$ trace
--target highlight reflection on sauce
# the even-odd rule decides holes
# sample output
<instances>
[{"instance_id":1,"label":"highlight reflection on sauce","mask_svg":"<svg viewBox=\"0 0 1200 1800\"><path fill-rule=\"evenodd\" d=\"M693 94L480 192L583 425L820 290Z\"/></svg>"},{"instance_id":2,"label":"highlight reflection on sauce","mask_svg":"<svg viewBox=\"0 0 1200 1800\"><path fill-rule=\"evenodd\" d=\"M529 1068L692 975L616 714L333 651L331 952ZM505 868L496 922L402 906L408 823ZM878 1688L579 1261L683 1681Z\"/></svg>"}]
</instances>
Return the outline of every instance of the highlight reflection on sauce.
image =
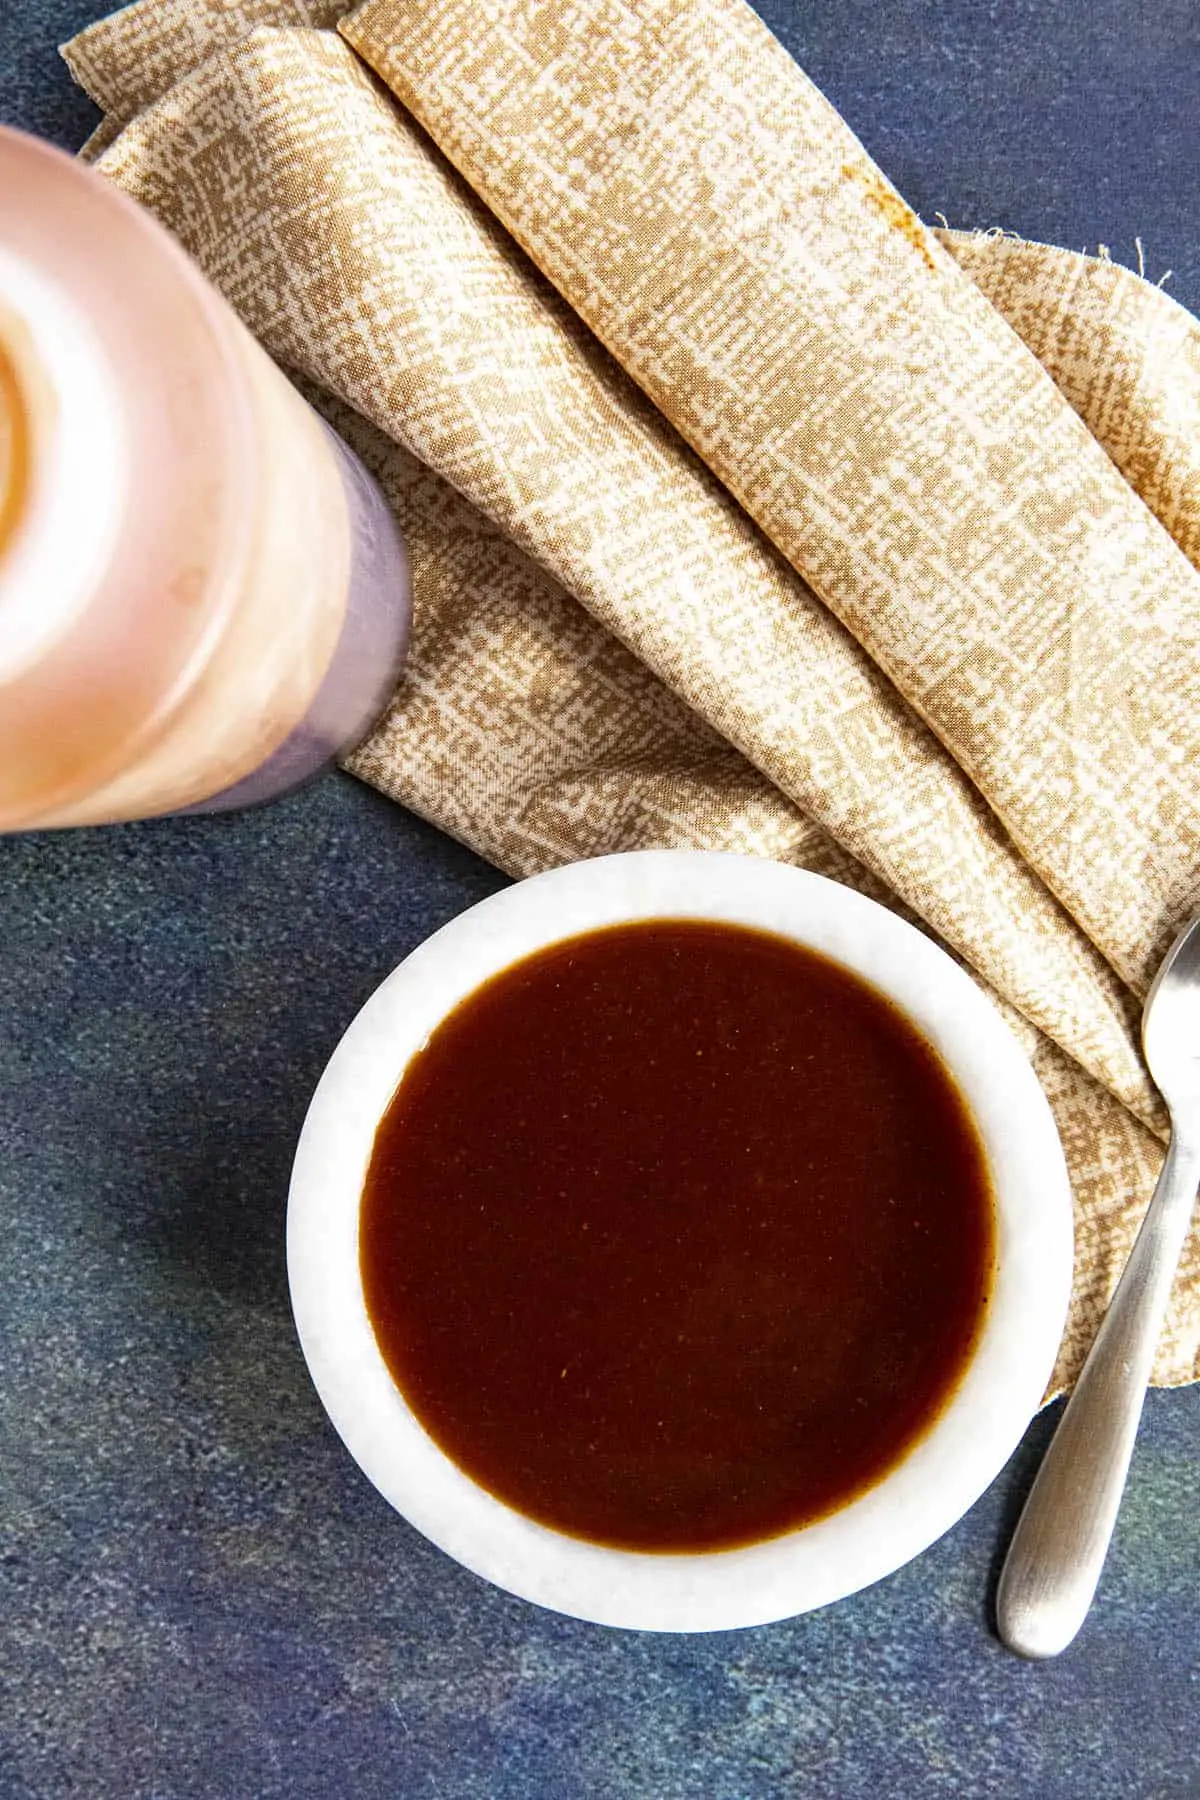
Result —
<instances>
[{"instance_id":1,"label":"highlight reflection on sauce","mask_svg":"<svg viewBox=\"0 0 1200 1800\"><path fill-rule=\"evenodd\" d=\"M410 1064L377 1134L360 1216L360 1255L367 1305L382 1354L408 1403L443 1450L485 1488L541 1523L604 1544L645 1551L717 1550L764 1539L829 1514L881 1479L934 1422L962 1375L983 1321L992 1274L995 1218L983 1149L961 1096L933 1051L900 1011L843 967L769 933L705 922L660 921L611 927L557 945L505 971L464 1000Z\"/></svg>"}]
</instances>

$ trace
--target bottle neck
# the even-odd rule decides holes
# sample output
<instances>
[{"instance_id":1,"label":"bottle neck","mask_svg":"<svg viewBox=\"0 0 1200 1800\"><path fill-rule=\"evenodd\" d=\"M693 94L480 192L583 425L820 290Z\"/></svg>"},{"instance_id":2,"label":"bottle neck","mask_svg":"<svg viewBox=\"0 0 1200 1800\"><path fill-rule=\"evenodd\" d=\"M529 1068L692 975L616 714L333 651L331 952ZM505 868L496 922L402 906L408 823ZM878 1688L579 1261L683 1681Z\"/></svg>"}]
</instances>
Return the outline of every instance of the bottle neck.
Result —
<instances>
[{"instance_id":1,"label":"bottle neck","mask_svg":"<svg viewBox=\"0 0 1200 1800\"><path fill-rule=\"evenodd\" d=\"M24 398L13 363L0 339L0 561L4 557L7 545L11 542L24 512L28 488L29 464L28 423Z\"/></svg>"},{"instance_id":2,"label":"bottle neck","mask_svg":"<svg viewBox=\"0 0 1200 1800\"><path fill-rule=\"evenodd\" d=\"M275 762L299 744L308 770L360 734L383 703L402 646L407 604L401 557L376 567L365 550L395 536L389 516L362 508L339 446L222 299L155 220L104 179L46 146L0 126L0 348L6 369L0 483L7 523L0 558L0 831L147 816L238 792L265 768L272 792L292 776ZM350 603L357 584L373 601L368 630Z\"/></svg>"},{"instance_id":3,"label":"bottle neck","mask_svg":"<svg viewBox=\"0 0 1200 1800\"><path fill-rule=\"evenodd\" d=\"M99 176L34 139L0 128L0 341L18 400L24 473L0 561L0 830L53 819L137 764L192 687L239 596L240 573L256 524L261 457L246 389L231 346L237 323L160 226Z\"/></svg>"},{"instance_id":4,"label":"bottle neck","mask_svg":"<svg viewBox=\"0 0 1200 1800\"><path fill-rule=\"evenodd\" d=\"M10 247L0 244L0 684L12 682L37 664L70 629L93 596L113 550L128 480L128 433L114 378L99 338L69 290Z\"/></svg>"}]
</instances>

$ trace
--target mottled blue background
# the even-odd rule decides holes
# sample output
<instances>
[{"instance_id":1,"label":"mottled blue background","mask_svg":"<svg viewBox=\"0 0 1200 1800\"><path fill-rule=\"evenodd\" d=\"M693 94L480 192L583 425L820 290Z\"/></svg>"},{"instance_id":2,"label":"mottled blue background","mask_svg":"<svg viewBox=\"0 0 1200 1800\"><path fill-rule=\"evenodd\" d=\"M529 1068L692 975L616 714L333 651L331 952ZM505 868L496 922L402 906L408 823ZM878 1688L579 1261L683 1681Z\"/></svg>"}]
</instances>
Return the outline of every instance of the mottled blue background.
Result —
<instances>
[{"instance_id":1,"label":"mottled blue background","mask_svg":"<svg viewBox=\"0 0 1200 1800\"><path fill-rule=\"evenodd\" d=\"M494 870L348 778L333 775L266 813L0 841L0 1797L166 1800L187 1796L309 1800L744 1800L1015 1796L1028 1800L1172 1800L1200 1796L1200 1526L1194 1495L1200 1454L1200 1391L1153 1396L1101 1598L1078 1643L1054 1665L1024 1666L1000 1650L988 1626L996 1558L1051 1421L1039 1419L1011 1469L959 1527L915 1564L851 1602L787 1625L704 1639L637 1637L559 1619L491 1590L424 1543L359 1478L327 1425L305 1375L288 1316L281 1238L290 1155L312 1085L340 1032L375 983L430 930L502 882ZM762 0L762 10L921 212L1133 257L1140 233L1153 278L1173 266L1171 292L1200 305L1200 16L1192 0L876 0ZM86 0L0 0L0 117L77 145L95 117L58 66L53 45L90 16Z\"/></svg>"}]
</instances>

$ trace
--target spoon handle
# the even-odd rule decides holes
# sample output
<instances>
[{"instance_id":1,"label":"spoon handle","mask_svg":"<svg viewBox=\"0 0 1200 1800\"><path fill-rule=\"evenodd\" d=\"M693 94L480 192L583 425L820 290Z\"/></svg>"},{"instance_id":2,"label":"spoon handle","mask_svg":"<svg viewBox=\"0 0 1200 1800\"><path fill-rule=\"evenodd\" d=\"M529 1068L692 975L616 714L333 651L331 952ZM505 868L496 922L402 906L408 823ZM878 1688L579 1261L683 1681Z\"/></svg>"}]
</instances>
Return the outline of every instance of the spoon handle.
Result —
<instances>
[{"instance_id":1,"label":"spoon handle","mask_svg":"<svg viewBox=\"0 0 1200 1800\"><path fill-rule=\"evenodd\" d=\"M1129 1260L1029 1495L1008 1552L997 1594L997 1627L1007 1647L1030 1659L1055 1656L1070 1643L1084 1621L1097 1585L1120 1504L1158 1336L1200 1178L1200 1142L1183 1144L1176 1132Z\"/></svg>"}]
</instances>

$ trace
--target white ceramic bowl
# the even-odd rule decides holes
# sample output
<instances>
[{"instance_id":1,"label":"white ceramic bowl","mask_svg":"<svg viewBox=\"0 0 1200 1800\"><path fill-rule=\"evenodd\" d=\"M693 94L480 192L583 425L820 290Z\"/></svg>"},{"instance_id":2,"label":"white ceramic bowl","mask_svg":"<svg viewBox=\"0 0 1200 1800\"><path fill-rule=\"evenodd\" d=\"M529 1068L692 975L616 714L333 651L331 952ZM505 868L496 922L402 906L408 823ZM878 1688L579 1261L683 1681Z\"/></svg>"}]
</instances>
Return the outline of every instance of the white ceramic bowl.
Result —
<instances>
[{"instance_id":1,"label":"white ceramic bowl","mask_svg":"<svg viewBox=\"0 0 1200 1800\"><path fill-rule=\"evenodd\" d=\"M317 1088L298 1145L288 1209L288 1268L295 1319L312 1378L337 1430L370 1481L427 1537L481 1577L543 1606L609 1625L680 1632L742 1627L787 1617L841 1598L896 1569L947 1531L998 1474L1037 1408L1052 1370L1069 1296L1072 1261L1071 1201L1063 1156L1049 1107L1021 1049L989 1001L945 953L893 914L849 889L788 866L751 858L663 850L580 862L512 886L470 909L417 949L375 992L342 1038ZM699 1554L645 1554L605 1548L547 1529L485 1492L443 1454L409 1410L379 1354L364 1302L357 1253L360 1197L375 1132L409 1060L455 1005L491 975L548 944L612 922L656 918L713 918L773 931L819 950L866 978L902 1008L940 1052L974 1114L986 1149L997 1207L997 1264L992 1301L975 1353L958 1388L930 1431L878 1485L833 1515L791 1533L746 1548Z\"/></svg>"}]
</instances>

